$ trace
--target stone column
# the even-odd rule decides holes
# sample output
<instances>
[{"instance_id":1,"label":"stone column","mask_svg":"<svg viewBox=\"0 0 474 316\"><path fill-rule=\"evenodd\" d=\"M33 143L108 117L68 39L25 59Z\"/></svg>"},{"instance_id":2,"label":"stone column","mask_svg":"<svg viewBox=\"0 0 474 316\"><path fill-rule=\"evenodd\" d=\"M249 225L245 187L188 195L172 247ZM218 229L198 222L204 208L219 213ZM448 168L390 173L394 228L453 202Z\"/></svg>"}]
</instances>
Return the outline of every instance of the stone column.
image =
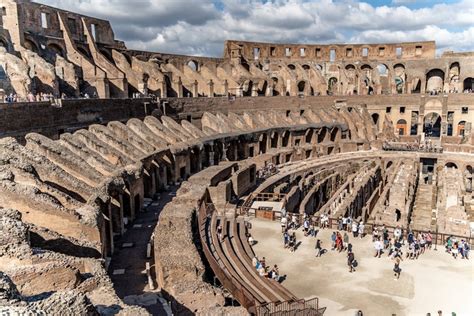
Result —
<instances>
[{"instance_id":1,"label":"stone column","mask_svg":"<svg viewBox=\"0 0 474 316\"><path fill-rule=\"evenodd\" d=\"M227 96L229 95L228 88L228 81L226 80L224 80L224 95Z\"/></svg>"},{"instance_id":2,"label":"stone column","mask_svg":"<svg viewBox=\"0 0 474 316\"><path fill-rule=\"evenodd\" d=\"M208 97L214 97L214 84L212 79L211 78L208 84L209 88L209 90Z\"/></svg>"},{"instance_id":3,"label":"stone column","mask_svg":"<svg viewBox=\"0 0 474 316\"><path fill-rule=\"evenodd\" d=\"M198 83L196 79L193 83L192 87L192 91L193 97L197 97L199 96Z\"/></svg>"},{"instance_id":4,"label":"stone column","mask_svg":"<svg viewBox=\"0 0 474 316\"><path fill-rule=\"evenodd\" d=\"M258 96L258 87L256 85L252 85L251 96L254 97Z\"/></svg>"},{"instance_id":5,"label":"stone column","mask_svg":"<svg viewBox=\"0 0 474 316\"><path fill-rule=\"evenodd\" d=\"M182 98L183 96L183 87L181 77L178 77L178 81L176 83L176 89L175 89L177 93L177 97Z\"/></svg>"}]
</instances>

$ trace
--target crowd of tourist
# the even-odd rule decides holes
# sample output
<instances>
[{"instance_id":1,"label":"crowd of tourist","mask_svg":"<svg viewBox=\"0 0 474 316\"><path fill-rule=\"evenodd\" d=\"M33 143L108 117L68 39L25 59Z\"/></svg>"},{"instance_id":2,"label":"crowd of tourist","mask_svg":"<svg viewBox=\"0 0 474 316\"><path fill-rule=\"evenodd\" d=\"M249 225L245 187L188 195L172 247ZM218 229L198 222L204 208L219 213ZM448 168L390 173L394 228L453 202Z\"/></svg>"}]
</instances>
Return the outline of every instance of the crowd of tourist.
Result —
<instances>
[{"instance_id":1,"label":"crowd of tourist","mask_svg":"<svg viewBox=\"0 0 474 316\"><path fill-rule=\"evenodd\" d=\"M276 165L270 162L271 163L266 163L265 166L258 170L257 171L257 178L262 180L267 178L276 173L277 172L277 168Z\"/></svg>"},{"instance_id":2,"label":"crowd of tourist","mask_svg":"<svg viewBox=\"0 0 474 316\"><path fill-rule=\"evenodd\" d=\"M459 255L462 259L469 259L470 245L468 241L463 239L462 238L459 242L458 239L454 236L449 236L446 242L445 249L446 247L446 252L452 255L454 259L457 259Z\"/></svg>"},{"instance_id":3,"label":"crowd of tourist","mask_svg":"<svg viewBox=\"0 0 474 316\"><path fill-rule=\"evenodd\" d=\"M258 259L256 255L252 260L252 265L256 270L261 277L265 277L271 279L272 279L278 282L281 282L284 277L280 275L278 266L275 263L272 268L266 264L266 260L264 256L262 259Z\"/></svg>"}]
</instances>

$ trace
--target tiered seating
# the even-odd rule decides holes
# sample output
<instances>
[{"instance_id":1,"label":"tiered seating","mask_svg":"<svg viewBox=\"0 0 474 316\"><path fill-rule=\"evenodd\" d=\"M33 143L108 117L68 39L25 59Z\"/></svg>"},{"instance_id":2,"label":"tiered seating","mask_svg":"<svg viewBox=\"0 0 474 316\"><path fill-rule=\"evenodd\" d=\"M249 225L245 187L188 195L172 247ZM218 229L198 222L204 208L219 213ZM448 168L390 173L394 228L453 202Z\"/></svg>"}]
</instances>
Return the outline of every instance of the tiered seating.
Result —
<instances>
[{"instance_id":1,"label":"tiered seating","mask_svg":"<svg viewBox=\"0 0 474 316\"><path fill-rule=\"evenodd\" d=\"M260 276L252 264L252 260L254 253L247 241L246 234L246 227L243 219L227 218L223 216L218 216L214 211L212 215L207 217L206 223L201 235L205 235L205 244L209 249L209 253L212 257L212 261L217 262L221 272L214 271L222 283L232 282L234 289L239 291L238 296L243 294L249 298L249 306L244 307L250 308L271 303L278 303L297 300L298 299L279 283L274 280ZM217 228L220 224L223 229L223 240L218 239ZM225 277L225 281L220 279Z\"/></svg>"}]
</instances>

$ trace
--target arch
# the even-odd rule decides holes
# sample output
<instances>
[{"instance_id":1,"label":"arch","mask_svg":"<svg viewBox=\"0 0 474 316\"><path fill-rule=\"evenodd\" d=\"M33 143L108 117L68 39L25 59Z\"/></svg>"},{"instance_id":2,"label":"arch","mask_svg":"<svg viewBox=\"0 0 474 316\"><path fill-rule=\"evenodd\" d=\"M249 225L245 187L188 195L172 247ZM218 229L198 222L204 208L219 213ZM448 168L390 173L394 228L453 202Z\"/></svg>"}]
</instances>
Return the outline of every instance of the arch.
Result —
<instances>
[{"instance_id":1,"label":"arch","mask_svg":"<svg viewBox=\"0 0 474 316\"><path fill-rule=\"evenodd\" d=\"M379 76L388 76L388 67L384 64L381 64L377 65L377 70L379 74Z\"/></svg>"},{"instance_id":2,"label":"arch","mask_svg":"<svg viewBox=\"0 0 474 316\"><path fill-rule=\"evenodd\" d=\"M306 64L305 64L301 66L303 67L302 68L305 70L310 70L310 66Z\"/></svg>"},{"instance_id":3,"label":"arch","mask_svg":"<svg viewBox=\"0 0 474 316\"><path fill-rule=\"evenodd\" d=\"M258 95L261 96L265 96L267 91L268 85L267 81L265 80L263 80L259 86L258 89Z\"/></svg>"},{"instance_id":4,"label":"arch","mask_svg":"<svg viewBox=\"0 0 474 316\"><path fill-rule=\"evenodd\" d=\"M322 71L323 69L322 65L318 64L316 64L315 67L318 71Z\"/></svg>"},{"instance_id":5,"label":"arch","mask_svg":"<svg viewBox=\"0 0 474 316\"><path fill-rule=\"evenodd\" d=\"M468 92L468 91L470 92L474 91L474 78L471 77L467 77L463 82L463 91Z\"/></svg>"},{"instance_id":6,"label":"arch","mask_svg":"<svg viewBox=\"0 0 474 316\"><path fill-rule=\"evenodd\" d=\"M355 71L355 69L356 69L354 65L350 64L349 64L345 66L345 69L351 71Z\"/></svg>"},{"instance_id":7,"label":"arch","mask_svg":"<svg viewBox=\"0 0 474 316\"><path fill-rule=\"evenodd\" d=\"M451 170L451 168L458 169L457 165L455 163L451 162L447 162L445 165L446 168L450 168Z\"/></svg>"},{"instance_id":8,"label":"arch","mask_svg":"<svg viewBox=\"0 0 474 316\"><path fill-rule=\"evenodd\" d=\"M267 145L267 135L268 134L264 133L260 135L259 142L259 150L261 154L265 154L266 153Z\"/></svg>"},{"instance_id":9,"label":"arch","mask_svg":"<svg viewBox=\"0 0 474 316\"><path fill-rule=\"evenodd\" d=\"M373 123L376 125L376 126L378 130L379 122L379 117L380 117L378 113L374 113L371 115Z\"/></svg>"},{"instance_id":10,"label":"arch","mask_svg":"<svg viewBox=\"0 0 474 316\"><path fill-rule=\"evenodd\" d=\"M285 131L282 136L282 147L287 147L289 143L289 139L290 133L287 131Z\"/></svg>"},{"instance_id":11,"label":"arch","mask_svg":"<svg viewBox=\"0 0 474 316\"><path fill-rule=\"evenodd\" d=\"M404 119L399 119L396 126L398 133L399 136L402 136L407 135L407 121Z\"/></svg>"},{"instance_id":12,"label":"arch","mask_svg":"<svg viewBox=\"0 0 474 316\"><path fill-rule=\"evenodd\" d=\"M331 130L330 139L332 142L336 141L337 137L338 139L338 134L340 134L340 132L339 128L335 127Z\"/></svg>"},{"instance_id":13,"label":"arch","mask_svg":"<svg viewBox=\"0 0 474 316\"><path fill-rule=\"evenodd\" d=\"M243 95L246 96L251 96L252 94L253 85L253 81L251 80L247 80L243 83L242 87L243 91Z\"/></svg>"},{"instance_id":14,"label":"arch","mask_svg":"<svg viewBox=\"0 0 474 316\"><path fill-rule=\"evenodd\" d=\"M432 137L439 138L441 133L441 117L438 113L434 112L430 112L424 116L423 131L427 137Z\"/></svg>"},{"instance_id":15,"label":"arch","mask_svg":"<svg viewBox=\"0 0 474 316\"><path fill-rule=\"evenodd\" d=\"M394 75L394 79L393 80L395 84L395 88L397 93L400 94L405 92L405 86L406 78L405 67L403 64L399 63L393 66Z\"/></svg>"},{"instance_id":16,"label":"arch","mask_svg":"<svg viewBox=\"0 0 474 316\"><path fill-rule=\"evenodd\" d=\"M338 82L337 78L333 77L331 77L328 81L328 94L332 95L336 93L337 93L337 82Z\"/></svg>"},{"instance_id":17,"label":"arch","mask_svg":"<svg viewBox=\"0 0 474 316\"><path fill-rule=\"evenodd\" d=\"M303 79L303 81L298 82L297 86L298 88L298 92L300 93L304 93L305 91L306 83Z\"/></svg>"},{"instance_id":18,"label":"arch","mask_svg":"<svg viewBox=\"0 0 474 316\"><path fill-rule=\"evenodd\" d=\"M390 168L393 164L393 162L392 161L388 161L385 167L385 169L386 169Z\"/></svg>"},{"instance_id":19,"label":"arch","mask_svg":"<svg viewBox=\"0 0 474 316\"><path fill-rule=\"evenodd\" d=\"M287 67L291 70L295 70L296 69L295 65L291 64L288 64Z\"/></svg>"},{"instance_id":20,"label":"arch","mask_svg":"<svg viewBox=\"0 0 474 316\"><path fill-rule=\"evenodd\" d=\"M306 144L310 144L312 142L313 134L314 134L312 129L308 129L305 133L305 140Z\"/></svg>"},{"instance_id":21,"label":"arch","mask_svg":"<svg viewBox=\"0 0 474 316\"><path fill-rule=\"evenodd\" d=\"M429 92L438 92L438 93L443 91L444 84L444 80L445 72L440 69L431 69L426 75L426 91Z\"/></svg>"},{"instance_id":22,"label":"arch","mask_svg":"<svg viewBox=\"0 0 474 316\"><path fill-rule=\"evenodd\" d=\"M38 45L36 43L29 39L25 39L23 46L27 49L34 52L38 53L39 49L38 50Z\"/></svg>"},{"instance_id":23,"label":"arch","mask_svg":"<svg viewBox=\"0 0 474 316\"><path fill-rule=\"evenodd\" d=\"M4 47L8 52L8 46L9 48L8 42L2 37L0 37L0 47Z\"/></svg>"},{"instance_id":24,"label":"arch","mask_svg":"<svg viewBox=\"0 0 474 316\"><path fill-rule=\"evenodd\" d=\"M401 211L398 209L396 209L395 212L396 218L396 222L399 222L401 218Z\"/></svg>"},{"instance_id":25,"label":"arch","mask_svg":"<svg viewBox=\"0 0 474 316\"><path fill-rule=\"evenodd\" d=\"M62 57L65 57L64 53L64 49L59 45L55 43L51 43L47 45L47 49L52 52L56 55L58 55Z\"/></svg>"},{"instance_id":26,"label":"arch","mask_svg":"<svg viewBox=\"0 0 474 316\"><path fill-rule=\"evenodd\" d=\"M270 142L270 147L273 148L277 148L278 146L278 140L279 136L277 132L273 132L271 135Z\"/></svg>"},{"instance_id":27,"label":"arch","mask_svg":"<svg viewBox=\"0 0 474 316\"><path fill-rule=\"evenodd\" d=\"M185 64L189 67L194 71L198 71L199 69L199 63L196 61L192 59L190 60Z\"/></svg>"},{"instance_id":28,"label":"arch","mask_svg":"<svg viewBox=\"0 0 474 316\"><path fill-rule=\"evenodd\" d=\"M278 88L279 81L277 77L273 77L271 78L272 82L272 90L273 96L277 96L280 95L280 91L278 91L277 86Z\"/></svg>"},{"instance_id":29,"label":"arch","mask_svg":"<svg viewBox=\"0 0 474 316\"><path fill-rule=\"evenodd\" d=\"M466 121L461 121L458 123L457 130L457 135L460 136L464 137L465 135L465 129Z\"/></svg>"},{"instance_id":30,"label":"arch","mask_svg":"<svg viewBox=\"0 0 474 316\"><path fill-rule=\"evenodd\" d=\"M325 140L327 132L327 128L325 127L323 127L319 130L318 135L318 143L322 143Z\"/></svg>"},{"instance_id":31,"label":"arch","mask_svg":"<svg viewBox=\"0 0 474 316\"><path fill-rule=\"evenodd\" d=\"M472 166L471 165L467 165L466 168L466 172L467 170L470 174L474 174L474 170Z\"/></svg>"}]
</instances>

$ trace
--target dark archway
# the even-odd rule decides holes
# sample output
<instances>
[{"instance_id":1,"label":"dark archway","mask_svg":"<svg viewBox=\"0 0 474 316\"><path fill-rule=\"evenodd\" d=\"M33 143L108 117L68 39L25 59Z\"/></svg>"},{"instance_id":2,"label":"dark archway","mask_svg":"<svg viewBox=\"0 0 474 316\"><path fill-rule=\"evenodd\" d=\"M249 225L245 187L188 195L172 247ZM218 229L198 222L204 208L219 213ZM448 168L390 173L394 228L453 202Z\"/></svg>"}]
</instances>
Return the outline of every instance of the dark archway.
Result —
<instances>
[{"instance_id":1,"label":"dark archway","mask_svg":"<svg viewBox=\"0 0 474 316\"><path fill-rule=\"evenodd\" d=\"M429 112L431 113L426 114L424 118L423 131L427 137L432 137L439 138L441 133L441 116L437 113L433 112Z\"/></svg>"},{"instance_id":2,"label":"dark archway","mask_svg":"<svg viewBox=\"0 0 474 316\"><path fill-rule=\"evenodd\" d=\"M467 77L463 82L463 90L466 92L471 91L469 92L473 92L474 90L474 78L470 77Z\"/></svg>"}]
</instances>

